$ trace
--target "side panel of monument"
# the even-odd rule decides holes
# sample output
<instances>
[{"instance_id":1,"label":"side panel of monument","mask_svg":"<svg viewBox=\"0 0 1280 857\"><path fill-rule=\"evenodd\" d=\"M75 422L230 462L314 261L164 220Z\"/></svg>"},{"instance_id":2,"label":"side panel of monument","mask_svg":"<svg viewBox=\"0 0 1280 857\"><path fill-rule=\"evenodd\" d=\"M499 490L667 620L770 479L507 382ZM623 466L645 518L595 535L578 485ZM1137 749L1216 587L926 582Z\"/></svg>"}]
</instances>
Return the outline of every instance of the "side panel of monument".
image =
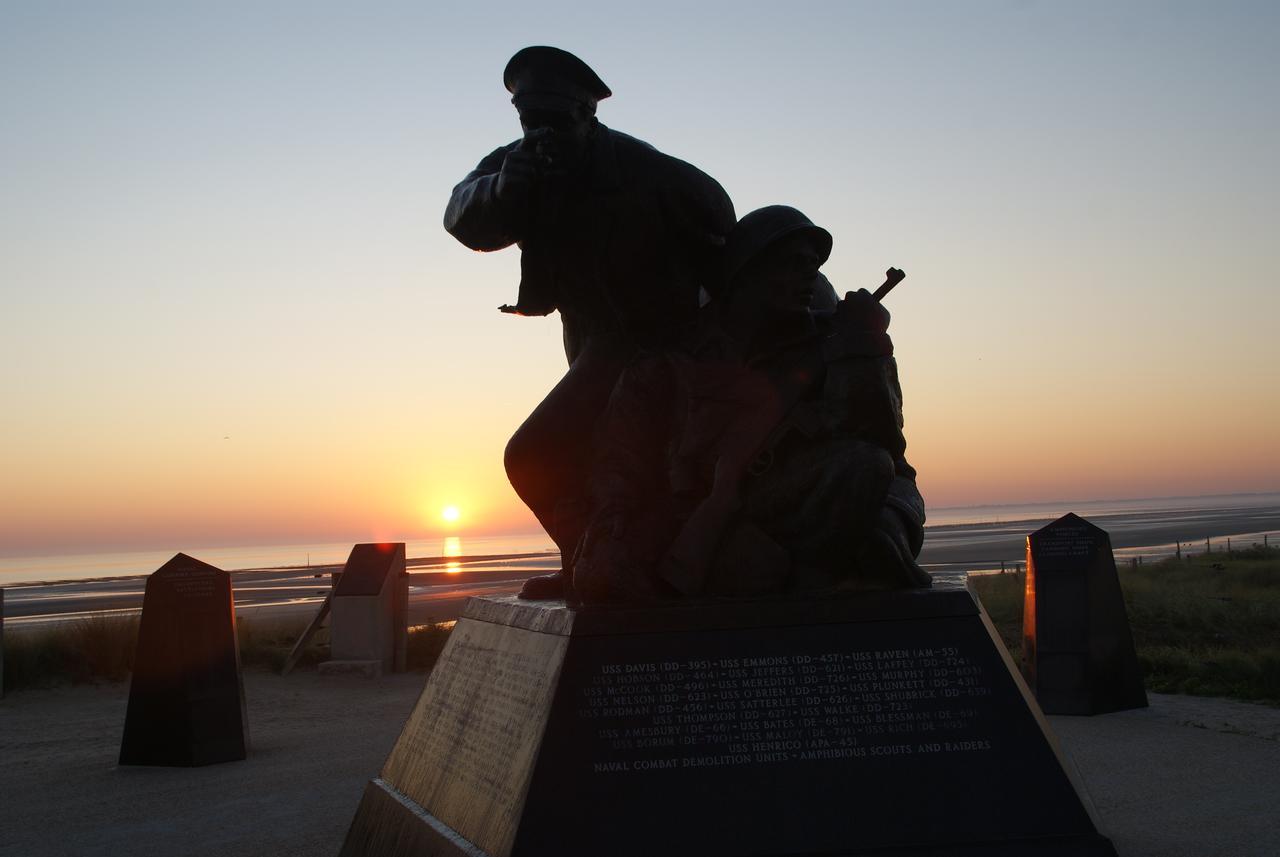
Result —
<instances>
[{"instance_id":1,"label":"side panel of monument","mask_svg":"<svg viewBox=\"0 0 1280 857\"><path fill-rule=\"evenodd\" d=\"M407 639L407 584L404 543L368 543L354 546L333 593L330 621L330 642L331 660L320 666L323 672L337 672L358 667L369 673L390 673L404 670Z\"/></svg>"},{"instance_id":2,"label":"side panel of monument","mask_svg":"<svg viewBox=\"0 0 1280 857\"><path fill-rule=\"evenodd\" d=\"M1113 855L1034 704L991 628L967 591L899 593L827 601L694 605L655 610L584 610L498 599L473 599L379 778L370 783L343 850L343 855L456 854L520 857L527 855L701 855L892 854L926 857L963 852L992 855Z\"/></svg>"}]
</instances>

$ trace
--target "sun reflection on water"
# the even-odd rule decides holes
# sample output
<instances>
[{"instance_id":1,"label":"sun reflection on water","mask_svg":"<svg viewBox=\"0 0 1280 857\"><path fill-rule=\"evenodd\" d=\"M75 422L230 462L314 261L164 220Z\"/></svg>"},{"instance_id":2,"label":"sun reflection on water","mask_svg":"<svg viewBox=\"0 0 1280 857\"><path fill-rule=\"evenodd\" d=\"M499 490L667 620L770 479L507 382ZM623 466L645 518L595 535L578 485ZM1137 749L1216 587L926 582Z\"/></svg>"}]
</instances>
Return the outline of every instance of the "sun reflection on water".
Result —
<instances>
[{"instance_id":1,"label":"sun reflection on water","mask_svg":"<svg viewBox=\"0 0 1280 857\"><path fill-rule=\"evenodd\" d=\"M460 538L455 536L451 536L444 539L442 555L445 557L458 557L462 556L462 544ZM461 564L455 561L446 563L445 571L449 573L459 573L461 570Z\"/></svg>"}]
</instances>

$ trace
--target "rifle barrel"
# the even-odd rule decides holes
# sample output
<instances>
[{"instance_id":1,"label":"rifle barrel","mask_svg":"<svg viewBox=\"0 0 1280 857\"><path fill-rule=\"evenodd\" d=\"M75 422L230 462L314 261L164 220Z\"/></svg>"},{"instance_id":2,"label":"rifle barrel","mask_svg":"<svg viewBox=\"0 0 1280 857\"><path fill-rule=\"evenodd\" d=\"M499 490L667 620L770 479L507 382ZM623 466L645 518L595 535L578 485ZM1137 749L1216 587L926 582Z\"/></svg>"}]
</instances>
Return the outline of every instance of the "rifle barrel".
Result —
<instances>
[{"instance_id":1,"label":"rifle barrel","mask_svg":"<svg viewBox=\"0 0 1280 857\"><path fill-rule=\"evenodd\" d=\"M905 278L905 274L901 269L891 268L886 273L886 280L872 295L877 301L881 301L893 288Z\"/></svg>"}]
</instances>

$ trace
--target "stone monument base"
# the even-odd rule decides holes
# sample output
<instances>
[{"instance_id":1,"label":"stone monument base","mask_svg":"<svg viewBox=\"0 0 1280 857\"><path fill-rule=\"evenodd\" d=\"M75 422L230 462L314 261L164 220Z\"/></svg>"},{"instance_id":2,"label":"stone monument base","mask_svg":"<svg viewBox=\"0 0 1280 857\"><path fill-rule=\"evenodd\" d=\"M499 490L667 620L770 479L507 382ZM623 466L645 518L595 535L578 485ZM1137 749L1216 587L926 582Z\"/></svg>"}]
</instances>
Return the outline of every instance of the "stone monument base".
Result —
<instances>
[{"instance_id":1,"label":"stone monument base","mask_svg":"<svg viewBox=\"0 0 1280 857\"><path fill-rule=\"evenodd\" d=\"M561 602L525 602L512 597L471 599L379 777L368 785L341 852L343 857L407 855L486 857L586 857L846 855L921 857L948 855L1115 856L1111 843L1098 832L1086 799L1071 778L1047 726L987 619L968 592L959 588L806 601L701 603L652 609L612 608L569 609Z\"/></svg>"}]
</instances>

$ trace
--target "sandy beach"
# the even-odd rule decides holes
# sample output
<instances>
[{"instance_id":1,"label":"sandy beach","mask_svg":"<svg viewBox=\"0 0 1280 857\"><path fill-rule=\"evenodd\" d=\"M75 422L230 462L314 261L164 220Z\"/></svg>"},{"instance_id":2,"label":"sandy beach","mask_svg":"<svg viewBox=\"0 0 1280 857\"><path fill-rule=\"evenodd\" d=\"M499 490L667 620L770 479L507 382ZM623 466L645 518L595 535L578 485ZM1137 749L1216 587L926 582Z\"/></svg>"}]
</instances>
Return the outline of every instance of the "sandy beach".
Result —
<instances>
[{"instance_id":1,"label":"sandy beach","mask_svg":"<svg viewBox=\"0 0 1280 857\"><path fill-rule=\"evenodd\" d=\"M310 670L285 677L250 669L245 678L253 750L246 761L196 768L120 768L116 764L128 692L126 683L21 692L0 700L0 830L0 856L9 857L152 855L310 857L337 853L366 781L377 773L426 680L422 672L380 678L322 677ZM1280 801L1280 709L1229 701L1152 694L1150 708L1095 717L1050 717L1063 749L1078 768L1096 806L1102 825L1124 857L1271 857L1280 831L1274 808Z\"/></svg>"},{"instance_id":2,"label":"sandy beach","mask_svg":"<svg viewBox=\"0 0 1280 857\"><path fill-rule=\"evenodd\" d=\"M1208 537L1216 550L1226 549L1225 537L1234 537L1237 548L1270 536L1272 543L1280 543L1280 504L1219 508L1211 504L1199 508L1166 510L1154 509L1095 515L1089 519L1110 533L1118 562L1140 555L1149 560L1174 554L1176 542L1182 541L1184 551L1201 552ZM527 576L544 573L558 566L558 554L538 553L409 558L411 582L410 622L425 623L456 618L467 596L516 591ZM137 612L141 606L145 577L134 576L92 580L57 581L6 586L5 616L11 631L103 612ZM1049 522L1051 517L928 527L920 563L936 577L957 577L968 571L996 569L1025 561L1025 536ZM340 565L240 570L232 574L238 614L247 617L309 616L329 590L330 576Z\"/></svg>"},{"instance_id":3,"label":"sandy beach","mask_svg":"<svg viewBox=\"0 0 1280 857\"><path fill-rule=\"evenodd\" d=\"M469 596L509 592L518 589L526 578L558 566L558 560L540 555L510 558L479 557L450 560L466 572L440 571L443 560L410 560L411 583L408 621L414 625L456 619ZM134 576L93 580L40 583L6 587L4 611L8 630L16 632L99 614L128 615L141 611L146 578ZM232 572L237 615L244 619L312 616L331 588L331 573L341 569L341 565L321 568L250 570Z\"/></svg>"},{"instance_id":4,"label":"sandy beach","mask_svg":"<svg viewBox=\"0 0 1280 857\"><path fill-rule=\"evenodd\" d=\"M1210 538L1212 550L1226 550L1225 537L1235 537L1235 547L1244 547L1253 541L1262 542L1264 534L1270 534L1271 543L1280 541L1276 534L1280 529L1280 506L1224 507L1208 505L1200 508L1171 510L1148 510L1086 516L1090 522L1107 531L1118 558L1142 555L1149 559L1172 555L1179 541L1184 552L1201 553L1205 548L1205 540ZM927 567L949 566L969 570L998 566L1000 562L1024 562L1026 536L1060 516L1075 510L1065 503L1058 516L1001 522L928 527L920 562Z\"/></svg>"}]
</instances>

